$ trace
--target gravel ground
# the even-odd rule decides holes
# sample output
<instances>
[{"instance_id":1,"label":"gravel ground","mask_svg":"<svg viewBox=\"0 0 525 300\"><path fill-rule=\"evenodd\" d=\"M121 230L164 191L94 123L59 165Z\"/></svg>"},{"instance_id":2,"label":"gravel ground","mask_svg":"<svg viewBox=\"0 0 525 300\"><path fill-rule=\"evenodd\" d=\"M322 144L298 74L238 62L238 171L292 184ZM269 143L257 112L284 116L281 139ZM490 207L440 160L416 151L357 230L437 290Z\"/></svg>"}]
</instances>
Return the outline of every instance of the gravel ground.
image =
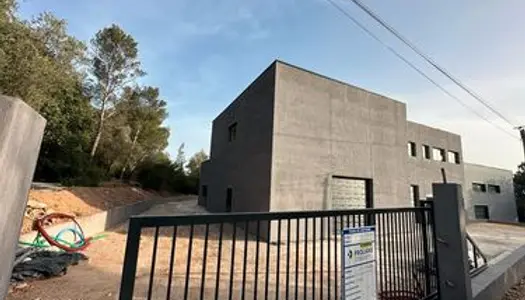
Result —
<instances>
[{"instance_id":1,"label":"gravel ground","mask_svg":"<svg viewBox=\"0 0 525 300\"><path fill-rule=\"evenodd\" d=\"M525 299L525 279L522 279L518 284L511 288L501 300L518 300Z\"/></svg>"}]
</instances>

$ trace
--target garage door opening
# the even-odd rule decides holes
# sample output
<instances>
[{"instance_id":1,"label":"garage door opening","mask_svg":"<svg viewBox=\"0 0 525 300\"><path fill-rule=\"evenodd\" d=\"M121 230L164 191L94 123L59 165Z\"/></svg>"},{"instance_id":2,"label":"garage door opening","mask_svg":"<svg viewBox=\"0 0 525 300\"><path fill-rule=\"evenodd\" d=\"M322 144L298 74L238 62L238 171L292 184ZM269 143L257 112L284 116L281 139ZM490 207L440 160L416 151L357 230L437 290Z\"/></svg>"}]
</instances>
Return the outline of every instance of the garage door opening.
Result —
<instances>
[{"instance_id":1,"label":"garage door opening","mask_svg":"<svg viewBox=\"0 0 525 300\"><path fill-rule=\"evenodd\" d=\"M372 191L372 180L339 176L333 176L331 183L331 208L337 210L356 209L373 208Z\"/></svg>"}]
</instances>

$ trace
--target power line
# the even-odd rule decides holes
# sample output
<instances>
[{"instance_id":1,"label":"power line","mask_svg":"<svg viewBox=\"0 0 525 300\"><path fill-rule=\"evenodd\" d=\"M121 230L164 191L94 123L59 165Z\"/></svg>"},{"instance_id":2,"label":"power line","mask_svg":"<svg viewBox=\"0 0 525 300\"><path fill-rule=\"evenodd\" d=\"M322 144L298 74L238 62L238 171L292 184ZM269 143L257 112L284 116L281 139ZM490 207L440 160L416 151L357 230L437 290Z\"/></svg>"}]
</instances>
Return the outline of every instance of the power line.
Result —
<instances>
[{"instance_id":1,"label":"power line","mask_svg":"<svg viewBox=\"0 0 525 300\"><path fill-rule=\"evenodd\" d=\"M353 2L375 20L415 52L421 57L435 68L441 73L452 81L462 89L481 103L491 111L513 127L517 126L507 118L501 113L488 103L488 101L484 99L478 94L464 84L457 78L441 66L437 64L434 60L417 48L412 42L402 35L394 28L388 24L375 13L368 7L358 0L350 0Z\"/></svg>"},{"instance_id":2,"label":"power line","mask_svg":"<svg viewBox=\"0 0 525 300\"><path fill-rule=\"evenodd\" d=\"M441 85L431 78L420 69L408 60L398 52L390 46L384 42L361 23L340 6L332 0L325 0L327 1L349 19L362 30L379 43L404 62L415 71L433 84L443 92L450 97L455 100L459 103L464 107L479 117L511 137L519 140L517 137L510 133L502 127L487 118L479 113L456 96L452 94Z\"/></svg>"}]
</instances>

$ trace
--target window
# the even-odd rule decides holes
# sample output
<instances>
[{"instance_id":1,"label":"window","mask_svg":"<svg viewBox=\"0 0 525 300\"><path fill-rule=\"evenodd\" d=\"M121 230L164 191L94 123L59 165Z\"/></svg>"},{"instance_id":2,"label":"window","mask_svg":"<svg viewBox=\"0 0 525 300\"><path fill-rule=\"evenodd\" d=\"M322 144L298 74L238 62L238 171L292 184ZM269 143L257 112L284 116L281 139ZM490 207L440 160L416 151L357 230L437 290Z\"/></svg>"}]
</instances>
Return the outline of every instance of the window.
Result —
<instances>
[{"instance_id":1,"label":"window","mask_svg":"<svg viewBox=\"0 0 525 300\"><path fill-rule=\"evenodd\" d=\"M431 155L430 146L426 145L422 145L422 147L423 155L425 159L429 159L429 160L431 159Z\"/></svg>"},{"instance_id":2,"label":"window","mask_svg":"<svg viewBox=\"0 0 525 300\"><path fill-rule=\"evenodd\" d=\"M459 153L454 151L448 151L448 161L452 163L459 164L460 164L460 162Z\"/></svg>"},{"instance_id":3,"label":"window","mask_svg":"<svg viewBox=\"0 0 525 300\"><path fill-rule=\"evenodd\" d=\"M419 198L419 186L417 185L411 185L410 188L410 198L412 202L413 207L417 207L420 206L419 203L420 199Z\"/></svg>"},{"instance_id":4,"label":"window","mask_svg":"<svg viewBox=\"0 0 525 300\"><path fill-rule=\"evenodd\" d=\"M232 188L227 188L226 199L226 212L232 212Z\"/></svg>"},{"instance_id":5,"label":"window","mask_svg":"<svg viewBox=\"0 0 525 300\"><path fill-rule=\"evenodd\" d=\"M474 208L475 218L477 219L488 220L489 218L489 213L488 206L484 205L475 205Z\"/></svg>"},{"instance_id":6,"label":"window","mask_svg":"<svg viewBox=\"0 0 525 300\"><path fill-rule=\"evenodd\" d=\"M228 137L228 141L231 142L235 140L236 140L237 127L237 123L234 123L228 127L228 132L229 136Z\"/></svg>"},{"instance_id":7,"label":"window","mask_svg":"<svg viewBox=\"0 0 525 300\"><path fill-rule=\"evenodd\" d=\"M486 185L481 183L472 183L472 187L473 191L480 192L481 192L485 193L486 191Z\"/></svg>"},{"instance_id":8,"label":"window","mask_svg":"<svg viewBox=\"0 0 525 300\"><path fill-rule=\"evenodd\" d=\"M408 142L407 146L408 150L408 155L412 157L416 157L417 155L416 148L416 144L413 142Z\"/></svg>"},{"instance_id":9,"label":"window","mask_svg":"<svg viewBox=\"0 0 525 300\"><path fill-rule=\"evenodd\" d=\"M439 161L446 162L446 159L445 150L440 148L433 148L433 158L435 161Z\"/></svg>"},{"instance_id":10,"label":"window","mask_svg":"<svg viewBox=\"0 0 525 300\"><path fill-rule=\"evenodd\" d=\"M500 194L501 193L501 189L499 185L494 185L488 184L488 192L493 193L495 193Z\"/></svg>"}]
</instances>

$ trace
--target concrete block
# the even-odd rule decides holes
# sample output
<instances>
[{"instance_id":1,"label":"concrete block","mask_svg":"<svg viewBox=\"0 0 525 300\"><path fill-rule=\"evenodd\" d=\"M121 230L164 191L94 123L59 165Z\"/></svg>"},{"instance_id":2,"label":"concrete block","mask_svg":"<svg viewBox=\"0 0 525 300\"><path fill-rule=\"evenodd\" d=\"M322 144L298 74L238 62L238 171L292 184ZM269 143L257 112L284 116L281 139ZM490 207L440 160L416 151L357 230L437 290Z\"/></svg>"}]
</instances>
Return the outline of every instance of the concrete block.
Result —
<instances>
[{"instance_id":1,"label":"concrete block","mask_svg":"<svg viewBox=\"0 0 525 300\"><path fill-rule=\"evenodd\" d=\"M2 256L2 262L0 266L0 299L4 299L7 294L7 289L9 284L15 252L30 187L35 169L46 120L25 103L18 99L0 95L0 168L1 172L0 181L0 231L2 235L0 242L0 252Z\"/></svg>"}]
</instances>

